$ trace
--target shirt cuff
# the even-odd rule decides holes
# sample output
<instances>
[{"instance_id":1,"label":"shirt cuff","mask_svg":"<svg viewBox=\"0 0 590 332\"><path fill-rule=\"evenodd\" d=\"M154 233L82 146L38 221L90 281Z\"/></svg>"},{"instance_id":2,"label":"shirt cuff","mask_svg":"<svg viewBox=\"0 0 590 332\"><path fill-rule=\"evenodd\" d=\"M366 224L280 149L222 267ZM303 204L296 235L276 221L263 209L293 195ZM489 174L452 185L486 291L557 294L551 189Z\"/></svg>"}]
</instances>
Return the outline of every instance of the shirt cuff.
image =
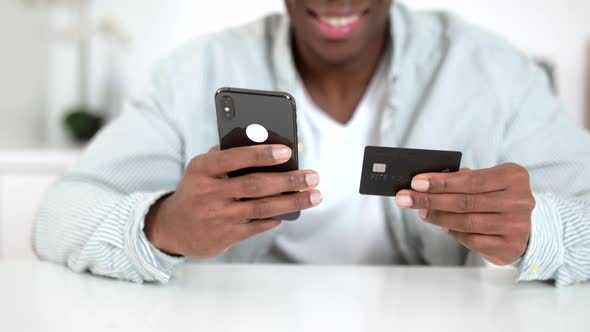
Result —
<instances>
[{"instance_id":1,"label":"shirt cuff","mask_svg":"<svg viewBox=\"0 0 590 332\"><path fill-rule=\"evenodd\" d=\"M166 254L156 248L147 238L143 230L147 214L152 205L160 199L171 192L163 191L154 193L145 193L135 194L141 196L130 221L127 225L126 234L126 249L131 261L134 264L145 281L156 281L165 283L169 281L173 273L175 266L184 261L183 257L174 257Z\"/></svg>"},{"instance_id":2,"label":"shirt cuff","mask_svg":"<svg viewBox=\"0 0 590 332\"><path fill-rule=\"evenodd\" d=\"M535 195L536 206L532 214L532 227L527 250L520 261L516 264L520 272L516 275L516 281L541 280L545 280L554 279L556 270L562 265L564 252L563 241L563 231L561 225L561 219L556 207L547 195Z\"/></svg>"}]
</instances>

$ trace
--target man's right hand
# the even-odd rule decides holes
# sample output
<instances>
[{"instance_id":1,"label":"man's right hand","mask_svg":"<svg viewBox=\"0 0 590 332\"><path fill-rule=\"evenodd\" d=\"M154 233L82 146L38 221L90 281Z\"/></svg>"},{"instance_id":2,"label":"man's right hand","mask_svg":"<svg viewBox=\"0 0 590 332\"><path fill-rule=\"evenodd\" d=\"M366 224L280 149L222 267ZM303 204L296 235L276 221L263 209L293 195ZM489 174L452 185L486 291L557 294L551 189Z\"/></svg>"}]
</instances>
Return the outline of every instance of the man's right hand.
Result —
<instances>
[{"instance_id":1,"label":"man's right hand","mask_svg":"<svg viewBox=\"0 0 590 332\"><path fill-rule=\"evenodd\" d=\"M176 192L160 200L152 206L146 218L144 231L149 241L159 249L170 254L178 255L194 258L211 258L224 253L235 244L250 237L277 227L282 222L271 217L311 208L319 204L322 199L321 193L314 189L319 183L318 173L309 170L280 173L256 173L234 178L227 178L226 173L246 168L278 165L287 162L291 156L291 149L282 145L259 145L257 146L241 147L220 151L218 147L211 149L208 153L197 156L189 163L184 176ZM298 192L290 195L272 196L285 192ZM241 198L253 199L240 202Z\"/></svg>"}]
</instances>

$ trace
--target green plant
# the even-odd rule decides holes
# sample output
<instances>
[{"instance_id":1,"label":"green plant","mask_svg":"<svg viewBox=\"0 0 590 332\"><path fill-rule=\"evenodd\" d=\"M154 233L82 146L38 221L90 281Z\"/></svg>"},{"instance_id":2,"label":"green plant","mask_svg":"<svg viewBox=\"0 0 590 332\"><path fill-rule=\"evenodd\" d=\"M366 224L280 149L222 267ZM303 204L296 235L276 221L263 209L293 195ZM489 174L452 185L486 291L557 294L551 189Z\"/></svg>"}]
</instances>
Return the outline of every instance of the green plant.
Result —
<instances>
[{"instance_id":1,"label":"green plant","mask_svg":"<svg viewBox=\"0 0 590 332\"><path fill-rule=\"evenodd\" d=\"M64 124L73 138L80 142L88 142L101 128L103 126L104 120L101 116L96 115L88 109L83 107L77 107L66 113L64 119Z\"/></svg>"}]
</instances>

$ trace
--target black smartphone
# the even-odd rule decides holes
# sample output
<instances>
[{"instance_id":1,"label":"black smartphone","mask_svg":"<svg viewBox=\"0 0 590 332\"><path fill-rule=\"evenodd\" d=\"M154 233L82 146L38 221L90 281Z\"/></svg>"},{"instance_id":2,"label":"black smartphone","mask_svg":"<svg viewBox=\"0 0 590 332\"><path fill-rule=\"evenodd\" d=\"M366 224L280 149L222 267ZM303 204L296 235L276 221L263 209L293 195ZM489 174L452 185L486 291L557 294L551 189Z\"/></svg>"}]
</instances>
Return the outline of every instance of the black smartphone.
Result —
<instances>
[{"instance_id":1,"label":"black smartphone","mask_svg":"<svg viewBox=\"0 0 590 332\"><path fill-rule=\"evenodd\" d=\"M299 170L296 107L295 99L289 94L284 92L264 91L224 87L218 90L215 95L215 100L220 146L221 150L239 147L266 144L280 144L288 146L292 151L292 155L289 161L283 164L274 166L249 168L228 173L228 177L235 177L258 172L286 172ZM300 212L296 212L275 217L275 219L292 221L298 219Z\"/></svg>"}]
</instances>

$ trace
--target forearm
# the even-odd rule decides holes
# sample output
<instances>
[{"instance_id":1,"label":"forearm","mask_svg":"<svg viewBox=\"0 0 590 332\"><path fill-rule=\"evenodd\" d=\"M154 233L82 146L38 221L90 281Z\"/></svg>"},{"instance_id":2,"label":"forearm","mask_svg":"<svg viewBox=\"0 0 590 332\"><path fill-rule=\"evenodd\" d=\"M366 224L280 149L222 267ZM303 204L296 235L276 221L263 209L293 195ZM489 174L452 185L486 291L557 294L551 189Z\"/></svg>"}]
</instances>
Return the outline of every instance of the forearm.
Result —
<instances>
[{"instance_id":1,"label":"forearm","mask_svg":"<svg viewBox=\"0 0 590 332\"><path fill-rule=\"evenodd\" d=\"M77 272L89 271L95 274L136 282L151 281L168 282L174 267L180 260L166 255L157 250L147 239L143 231L144 218L151 204L166 193L162 192L123 194L114 188L70 177L62 180L52 188L38 214L33 233L33 247L40 258L65 265Z\"/></svg>"},{"instance_id":2,"label":"forearm","mask_svg":"<svg viewBox=\"0 0 590 332\"><path fill-rule=\"evenodd\" d=\"M517 277L517 281L532 280L555 280L557 286L566 286L578 282L590 280L590 203L582 200L564 199L556 195L548 193L534 195L538 204L533 213L532 227L528 249L519 264L519 273Z\"/></svg>"}]
</instances>

